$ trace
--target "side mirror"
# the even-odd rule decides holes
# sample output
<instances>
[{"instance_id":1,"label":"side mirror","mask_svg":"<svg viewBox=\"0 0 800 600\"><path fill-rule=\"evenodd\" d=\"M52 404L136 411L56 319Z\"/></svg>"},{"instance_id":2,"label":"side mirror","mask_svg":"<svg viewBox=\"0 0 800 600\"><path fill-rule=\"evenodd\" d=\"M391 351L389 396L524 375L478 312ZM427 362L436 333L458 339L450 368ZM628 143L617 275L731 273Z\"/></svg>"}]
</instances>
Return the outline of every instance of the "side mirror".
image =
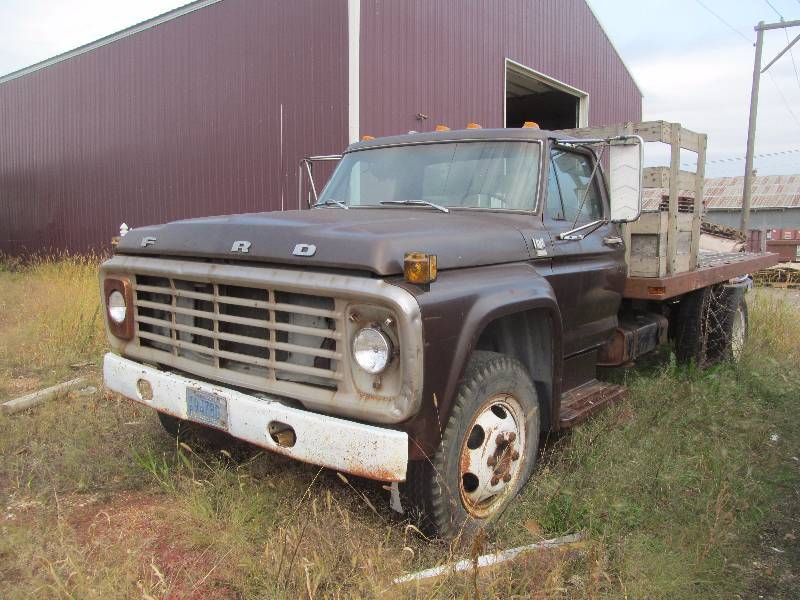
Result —
<instances>
[{"instance_id":1,"label":"side mirror","mask_svg":"<svg viewBox=\"0 0 800 600\"><path fill-rule=\"evenodd\" d=\"M643 140L638 136L626 136L610 140L609 174L610 220L617 223L623 223L637 220L641 214L642 196L643 152Z\"/></svg>"}]
</instances>

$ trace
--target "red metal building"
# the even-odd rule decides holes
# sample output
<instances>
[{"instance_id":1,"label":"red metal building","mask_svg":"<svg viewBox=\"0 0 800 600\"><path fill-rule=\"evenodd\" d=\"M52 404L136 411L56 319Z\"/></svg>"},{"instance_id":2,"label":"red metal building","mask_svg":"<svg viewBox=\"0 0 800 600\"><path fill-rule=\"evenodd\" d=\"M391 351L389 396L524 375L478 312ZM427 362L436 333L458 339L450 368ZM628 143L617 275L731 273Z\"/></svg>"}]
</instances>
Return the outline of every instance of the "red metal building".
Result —
<instances>
[{"instance_id":1,"label":"red metal building","mask_svg":"<svg viewBox=\"0 0 800 600\"><path fill-rule=\"evenodd\" d=\"M525 120L538 120L545 129L640 120L641 93L585 0L436 0L200 0L88 45L0 78L0 252L17 253L44 250L81 251L104 248L123 220L133 226L202 215L298 208L298 163L304 155L336 153L364 134L381 135L430 130L439 122L458 128L473 120L487 127L518 126Z\"/></svg>"}]
</instances>

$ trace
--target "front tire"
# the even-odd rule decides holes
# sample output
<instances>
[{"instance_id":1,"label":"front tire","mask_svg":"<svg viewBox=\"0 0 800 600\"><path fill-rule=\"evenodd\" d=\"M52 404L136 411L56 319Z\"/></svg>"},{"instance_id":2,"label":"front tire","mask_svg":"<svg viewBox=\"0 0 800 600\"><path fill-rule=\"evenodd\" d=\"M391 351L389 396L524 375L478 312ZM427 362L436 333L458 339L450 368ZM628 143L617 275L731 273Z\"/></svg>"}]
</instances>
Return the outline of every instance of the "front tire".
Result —
<instances>
[{"instance_id":1,"label":"front tire","mask_svg":"<svg viewBox=\"0 0 800 600\"><path fill-rule=\"evenodd\" d=\"M430 461L417 461L410 464L404 491L418 512L420 523L426 531L447 539L470 537L496 520L529 479L537 459L540 424L540 410L535 388L526 370L518 360L494 352L476 351L469 362L450 417L445 427L440 447Z\"/></svg>"}]
</instances>

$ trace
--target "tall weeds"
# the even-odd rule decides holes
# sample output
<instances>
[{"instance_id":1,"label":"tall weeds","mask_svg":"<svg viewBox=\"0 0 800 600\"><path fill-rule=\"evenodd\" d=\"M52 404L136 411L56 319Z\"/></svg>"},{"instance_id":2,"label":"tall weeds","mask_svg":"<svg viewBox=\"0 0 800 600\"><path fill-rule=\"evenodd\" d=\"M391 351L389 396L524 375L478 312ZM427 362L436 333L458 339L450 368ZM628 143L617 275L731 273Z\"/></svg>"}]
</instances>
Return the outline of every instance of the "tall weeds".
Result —
<instances>
[{"instance_id":1,"label":"tall weeds","mask_svg":"<svg viewBox=\"0 0 800 600\"><path fill-rule=\"evenodd\" d=\"M102 257L94 255L36 256L24 262L0 255L0 365L22 371L50 369L70 363L96 360L103 349L105 341L100 304L97 269Z\"/></svg>"}]
</instances>

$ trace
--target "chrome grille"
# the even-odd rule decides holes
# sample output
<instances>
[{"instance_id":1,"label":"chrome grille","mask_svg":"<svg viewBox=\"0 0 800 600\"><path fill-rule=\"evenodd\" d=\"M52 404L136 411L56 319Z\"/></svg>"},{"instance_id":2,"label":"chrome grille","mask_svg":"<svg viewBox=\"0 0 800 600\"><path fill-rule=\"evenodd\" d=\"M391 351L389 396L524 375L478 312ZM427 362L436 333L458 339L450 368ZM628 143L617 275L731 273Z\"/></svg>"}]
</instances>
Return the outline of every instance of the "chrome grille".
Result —
<instances>
[{"instance_id":1,"label":"chrome grille","mask_svg":"<svg viewBox=\"0 0 800 600\"><path fill-rule=\"evenodd\" d=\"M233 381L237 373L272 381L294 382L319 387L336 389L342 377L339 345L343 328L335 300L329 297L302 294L267 287L248 287L220 282L197 281L189 279L148 275L135 275L133 279L137 343L142 347L157 351L163 364L198 364L206 374L210 368L223 381Z\"/></svg>"}]
</instances>

